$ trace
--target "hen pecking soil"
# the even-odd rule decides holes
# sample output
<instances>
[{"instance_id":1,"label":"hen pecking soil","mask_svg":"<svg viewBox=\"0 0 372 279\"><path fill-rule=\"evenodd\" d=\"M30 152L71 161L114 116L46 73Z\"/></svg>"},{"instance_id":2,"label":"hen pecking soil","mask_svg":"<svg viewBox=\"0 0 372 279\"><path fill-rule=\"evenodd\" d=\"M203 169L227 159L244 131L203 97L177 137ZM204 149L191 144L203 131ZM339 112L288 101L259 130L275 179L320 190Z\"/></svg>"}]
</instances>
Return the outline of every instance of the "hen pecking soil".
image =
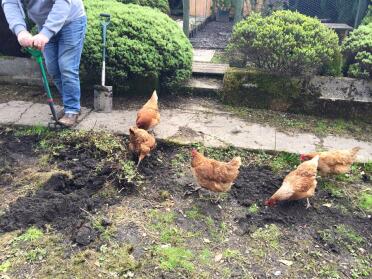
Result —
<instances>
[{"instance_id":1,"label":"hen pecking soil","mask_svg":"<svg viewBox=\"0 0 372 279\"><path fill-rule=\"evenodd\" d=\"M135 169L126 150L126 139L105 134L74 132L61 132L17 130L0 128L0 240L10 231L26 229L33 225L47 231L61 232L66 240L76 242L92 253L93 246L99 258L108 257L107 247L112 247L112 258L116 255L117 244L123 242L133 245L133 256L143 265L130 265L129 270L137 273L142 278L180 278L179 274L184 273L184 278L244 278L271 278L280 271L284 278L350 278L353 272L360 277L371 274L363 260L371 257L372 229L371 217L358 205L359 195L371 189L371 182L363 182L357 171L340 181L334 178L320 179L315 197L310 200L313 207L306 210L304 201L284 202L273 208L264 207L263 203L280 185L284 177L292 167L285 165L278 171L274 171L270 165L281 156L250 152L234 148L222 149L206 148L200 145L194 146L205 151L208 156L221 160L227 160L236 155L242 156L243 162L239 176L230 192L217 203L206 191L185 195L186 191L195 183L190 170L190 146L182 146L167 142L158 142L156 150ZM74 258L75 252L70 252L74 265L88 261L92 255L83 260ZM111 212L110 218L97 225L97 217ZM318 270L313 266L321 260L326 262L325 267ZM87 267L76 265L82 270L98 266L96 261ZM34 183L34 177L43 177L44 173L48 178ZM337 265L342 260L349 271ZM101 271L92 269L88 277ZM362 171L363 166L356 165L354 169ZM107 276L105 269L100 275ZM366 166L367 175L372 175ZM54 273L55 278L62 274Z\"/></svg>"}]
</instances>

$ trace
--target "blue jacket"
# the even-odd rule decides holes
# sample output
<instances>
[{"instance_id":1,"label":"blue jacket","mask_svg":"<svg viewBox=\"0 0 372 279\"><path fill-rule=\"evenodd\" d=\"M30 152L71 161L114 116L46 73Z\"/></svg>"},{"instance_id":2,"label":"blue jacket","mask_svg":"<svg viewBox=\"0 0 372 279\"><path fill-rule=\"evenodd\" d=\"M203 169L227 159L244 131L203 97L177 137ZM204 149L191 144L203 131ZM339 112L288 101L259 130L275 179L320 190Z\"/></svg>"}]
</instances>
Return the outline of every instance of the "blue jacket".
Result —
<instances>
[{"instance_id":1,"label":"blue jacket","mask_svg":"<svg viewBox=\"0 0 372 279\"><path fill-rule=\"evenodd\" d=\"M10 28L16 36L20 32L27 29L25 21L25 14L22 5L23 4L31 20L36 23L41 33L48 37L49 39L54 35L59 32L64 25L76 19L85 15L84 6L82 0L2 0L2 6Z\"/></svg>"}]
</instances>

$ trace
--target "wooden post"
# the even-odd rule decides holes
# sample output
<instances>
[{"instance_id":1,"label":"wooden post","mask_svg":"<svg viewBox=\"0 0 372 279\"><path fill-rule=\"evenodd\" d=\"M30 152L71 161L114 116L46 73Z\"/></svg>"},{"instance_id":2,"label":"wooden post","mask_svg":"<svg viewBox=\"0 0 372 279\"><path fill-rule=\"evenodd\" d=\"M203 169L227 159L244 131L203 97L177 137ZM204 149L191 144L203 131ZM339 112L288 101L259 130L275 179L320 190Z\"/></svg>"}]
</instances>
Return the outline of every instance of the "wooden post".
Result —
<instances>
[{"instance_id":1,"label":"wooden post","mask_svg":"<svg viewBox=\"0 0 372 279\"><path fill-rule=\"evenodd\" d=\"M188 37L189 35L189 31L190 13L190 0L183 0L183 30L186 36Z\"/></svg>"},{"instance_id":2,"label":"wooden post","mask_svg":"<svg viewBox=\"0 0 372 279\"><path fill-rule=\"evenodd\" d=\"M235 10L234 23L235 23L239 22L242 18L243 8L244 5L243 0L235 0Z\"/></svg>"}]
</instances>

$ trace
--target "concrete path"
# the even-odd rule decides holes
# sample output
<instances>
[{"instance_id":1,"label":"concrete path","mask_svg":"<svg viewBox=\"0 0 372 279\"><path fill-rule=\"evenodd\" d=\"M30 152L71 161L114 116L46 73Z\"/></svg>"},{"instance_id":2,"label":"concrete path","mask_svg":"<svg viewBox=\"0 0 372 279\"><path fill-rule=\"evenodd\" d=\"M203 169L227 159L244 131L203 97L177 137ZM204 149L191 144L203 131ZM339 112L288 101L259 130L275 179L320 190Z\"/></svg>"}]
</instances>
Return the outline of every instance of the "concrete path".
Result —
<instances>
[{"instance_id":1,"label":"concrete path","mask_svg":"<svg viewBox=\"0 0 372 279\"><path fill-rule=\"evenodd\" d=\"M215 50L203 49L193 49L193 61L198 62L211 62L212 59L215 53Z\"/></svg>"},{"instance_id":2,"label":"concrete path","mask_svg":"<svg viewBox=\"0 0 372 279\"><path fill-rule=\"evenodd\" d=\"M175 141L181 143L203 142L206 146L221 147L232 145L243 148L251 149L284 151L298 153L312 151L320 148L335 149L350 148L359 145L362 149L357 160L364 162L372 159L372 142L364 142L349 138L330 136L319 138L312 134L303 133L289 134L278 131L273 127L247 122L231 113L221 110L212 104L204 105L195 100L174 108L166 108L161 110L161 123L155 129L157 138ZM135 123L137 109L117 111L108 114L94 112L84 108L77 129L107 131L119 134L128 134L128 128ZM50 119L50 114L48 105L19 101L14 101L0 104L0 124L29 125L47 125Z\"/></svg>"}]
</instances>

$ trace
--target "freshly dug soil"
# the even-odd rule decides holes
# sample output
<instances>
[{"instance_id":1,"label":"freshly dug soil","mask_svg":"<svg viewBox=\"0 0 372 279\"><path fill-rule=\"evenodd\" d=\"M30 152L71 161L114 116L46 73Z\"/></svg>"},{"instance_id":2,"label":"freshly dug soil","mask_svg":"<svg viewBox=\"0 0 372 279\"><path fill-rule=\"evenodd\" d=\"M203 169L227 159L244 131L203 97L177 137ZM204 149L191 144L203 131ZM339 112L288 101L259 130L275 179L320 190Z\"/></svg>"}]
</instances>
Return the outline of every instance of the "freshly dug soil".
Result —
<instances>
[{"instance_id":1,"label":"freshly dug soil","mask_svg":"<svg viewBox=\"0 0 372 279\"><path fill-rule=\"evenodd\" d=\"M239 204L248 207L255 203L262 209L256 214L247 213L245 217L237 217L236 220L244 233L250 233L254 231L259 227L263 227L267 224L275 223L283 227L290 228L292 232L306 233L312 235L315 239L319 238L318 231L323 229L342 224L347 225L354 229L358 234L366 236L368 240L372 240L370 232L372 228L371 218L360 217L353 214L343 213L338 209L334 207L329 208L322 205L330 198L329 194L318 185L315 196L309 199L313 207L306 209L306 200L294 201L286 201L279 203L275 208L266 207L262 204L282 185L283 178L277 174L272 172L268 167L242 167L238 178L234 186L231 191L232 196L236 199ZM346 207L350 207L350 200L343 198L339 198L336 202Z\"/></svg>"},{"instance_id":2,"label":"freshly dug soil","mask_svg":"<svg viewBox=\"0 0 372 279\"><path fill-rule=\"evenodd\" d=\"M235 221L239 226L243 234L252 232L259 227L275 223L281 228L289 231L288 237L298 234L305 234L322 243L319 237L319 231L341 224L346 224L371 243L372 223L370 217L359 217L346 197L338 198L334 203L348 209L346 212L335 206L330 208L322 205L330 202L330 195L319 186L311 201L313 208L305 209L306 201L283 202L274 208L264 207L263 202L273 194L280 186L285 175L273 172L270 168L251 165L241 167L240 174L227 198L219 204L214 204L210 201L196 198L197 196L184 196L189 184L195 182L189 170L190 158L187 154L190 148L159 141L156 150L148 157L143 160L138 170L143 178L144 191L138 193L140 186L132 182L122 181L116 186L121 190L119 196L98 195L108 180L112 181L112 174L115 170L113 166L107 165L97 169L97 164L101 163L105 156L97 155L96 151L85 148L78 149L79 142L74 146L68 145L58 154L53 157L53 163L60 169L72 174L70 175L57 173L36 191L18 199L0 216L0 232L26 228L31 225L42 227L48 224L64 232L82 245L87 245L98 235L89 225L89 214L99 211L105 204L112 205L136 192L149 201L162 202L161 191L168 192L172 199L180 205L190 206L190 201L206 215L219 222L225 212L229 212L228 218ZM3 178L4 176L14 173L28 164L34 164L40 154L33 147L38 141L38 137L16 137L10 132L0 129L0 150L3 155L0 160L0 187L16 187ZM246 208L255 203L260 210L255 214L247 213ZM196 227L202 227L206 224L200 220ZM340 247L334 247L335 252ZM361 181L357 183L370 183Z\"/></svg>"},{"instance_id":3,"label":"freshly dug soil","mask_svg":"<svg viewBox=\"0 0 372 279\"><path fill-rule=\"evenodd\" d=\"M73 235L87 220L88 214L96 212L104 205L110 205L115 204L118 200L111 197L103 197L96 194L103 188L107 178L113 171L109 166L103 167L101 171L97 171L96 168L101 159L94 158L94 153L89 150L77 154L75 149L67 147L64 151L57 155L53 160L58 164L58 168L71 173L71 177L65 174L59 173L52 175L50 179L35 192L30 192L26 196L18 198L15 202L11 204L4 214L0 218L0 232L9 231L28 227L32 225L43 227L47 224L52 225L54 229L65 231ZM0 152L5 155L1 157L0 166L3 175L1 175L0 182L4 179L5 173L9 176L9 172L17 172L21 166L23 168L29 156L35 163L37 160L37 152L33 149L38 140L38 137L16 137L12 134L0 129ZM132 190L132 184L121 182L120 187L127 187ZM129 190L120 192L126 195L132 191ZM0 187L7 187L8 185L0 183ZM17 158L21 158L18 163Z\"/></svg>"}]
</instances>

